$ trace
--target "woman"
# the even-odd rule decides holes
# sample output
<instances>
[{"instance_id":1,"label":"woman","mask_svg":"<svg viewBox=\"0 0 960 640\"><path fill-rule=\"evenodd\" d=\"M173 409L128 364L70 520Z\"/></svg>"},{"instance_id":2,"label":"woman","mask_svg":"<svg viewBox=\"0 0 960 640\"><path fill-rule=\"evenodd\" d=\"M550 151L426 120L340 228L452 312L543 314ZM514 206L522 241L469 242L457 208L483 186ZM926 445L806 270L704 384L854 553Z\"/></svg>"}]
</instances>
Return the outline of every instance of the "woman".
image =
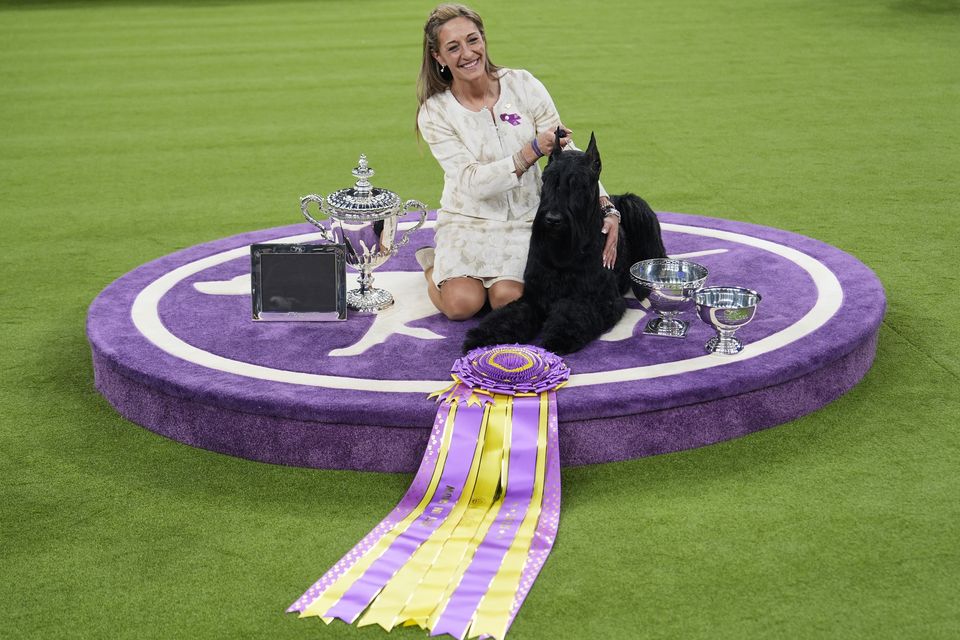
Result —
<instances>
[{"instance_id":1,"label":"woman","mask_svg":"<svg viewBox=\"0 0 960 640\"><path fill-rule=\"evenodd\" d=\"M567 134L558 141L562 148L570 145L571 130L564 128L548 91L529 72L498 67L488 59L482 18L464 5L446 4L436 7L425 24L422 65L418 79L418 102L417 129L444 170L444 185L435 233L436 250L427 247L416 252L428 283L428 294L434 305L452 321L472 317L489 301L491 308L498 308L520 297L532 223L539 204L541 180L537 159L554 151L558 125ZM601 185L601 204L606 215L602 232L608 235L603 264L611 268L615 261L619 216Z\"/></svg>"}]
</instances>

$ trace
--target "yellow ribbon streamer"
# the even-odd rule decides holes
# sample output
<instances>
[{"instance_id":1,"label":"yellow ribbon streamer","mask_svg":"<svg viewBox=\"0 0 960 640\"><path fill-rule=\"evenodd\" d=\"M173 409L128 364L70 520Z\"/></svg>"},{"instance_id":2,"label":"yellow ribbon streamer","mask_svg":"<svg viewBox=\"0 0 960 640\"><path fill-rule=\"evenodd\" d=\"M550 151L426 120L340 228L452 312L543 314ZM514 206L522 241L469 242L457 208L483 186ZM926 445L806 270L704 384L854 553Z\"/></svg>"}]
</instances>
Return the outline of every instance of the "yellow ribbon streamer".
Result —
<instances>
[{"instance_id":1,"label":"yellow ribbon streamer","mask_svg":"<svg viewBox=\"0 0 960 640\"><path fill-rule=\"evenodd\" d=\"M444 425L440 449L437 456L436 465L429 485L421 501L412 511L381 538L315 600L301 612L300 617L323 616L329 608L338 602L343 595L390 546L397 537L411 525L423 512L432 499L439 483L450 446L457 409L456 405L452 405ZM333 619L324 617L324 622L329 624Z\"/></svg>"},{"instance_id":2,"label":"yellow ribbon streamer","mask_svg":"<svg viewBox=\"0 0 960 640\"><path fill-rule=\"evenodd\" d=\"M509 396L494 394L494 401L497 406L503 407L504 413L501 458L499 478L499 484L496 490L496 497L470 542L461 559L460 564L445 589L427 623L426 628L433 629L442 615L451 595L458 586L469 567L478 548L482 543L493 524L503 504L507 485L513 428L512 421L513 398ZM490 463L496 466L495 460Z\"/></svg>"},{"instance_id":3,"label":"yellow ribbon streamer","mask_svg":"<svg viewBox=\"0 0 960 640\"><path fill-rule=\"evenodd\" d=\"M511 545L506 553L499 569L477 609L474 620L468 633L469 639L486 635L502 640L507 632L510 614L539 518L541 512L544 487L549 406L548 393L543 393L540 397L540 406L537 448L537 458L533 492L526 514Z\"/></svg>"},{"instance_id":4,"label":"yellow ribbon streamer","mask_svg":"<svg viewBox=\"0 0 960 640\"><path fill-rule=\"evenodd\" d=\"M484 415L480 422L478 437L469 472L466 477L462 491L450 513L390 579L368 608L358 623L358 627L376 624L389 631L401 621L401 613L412 594L416 593L426 574L430 571L431 565L446 553L446 543L455 529L460 523L464 513L468 508L477 478L490 410L489 405L483 409Z\"/></svg>"},{"instance_id":5,"label":"yellow ribbon streamer","mask_svg":"<svg viewBox=\"0 0 960 640\"><path fill-rule=\"evenodd\" d=\"M474 554L496 517L502 503L502 496L497 497L501 483L502 461L505 445L505 433L510 419L511 405L508 397L501 396L496 399L488 415L480 469L467 511L444 547L443 553L425 577L418 589L411 597L401 615L407 626L415 624L423 628L430 628L442 609L441 603L446 603L467 569Z\"/></svg>"}]
</instances>

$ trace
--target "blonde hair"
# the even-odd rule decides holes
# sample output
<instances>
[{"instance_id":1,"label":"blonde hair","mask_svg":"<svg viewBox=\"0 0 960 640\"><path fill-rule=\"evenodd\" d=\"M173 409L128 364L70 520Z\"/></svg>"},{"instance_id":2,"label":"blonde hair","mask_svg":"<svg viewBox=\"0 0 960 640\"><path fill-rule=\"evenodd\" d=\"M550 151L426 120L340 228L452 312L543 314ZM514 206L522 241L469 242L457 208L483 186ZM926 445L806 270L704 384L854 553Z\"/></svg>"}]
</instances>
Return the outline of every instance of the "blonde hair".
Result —
<instances>
[{"instance_id":1,"label":"blonde hair","mask_svg":"<svg viewBox=\"0 0 960 640\"><path fill-rule=\"evenodd\" d=\"M421 106L431 97L448 89L452 82L452 73L448 70L443 73L440 72L439 65L432 54L439 51L439 33L445 23L455 18L464 17L470 19L476 26L486 46L486 37L482 19L475 11L461 4L440 4L432 11L425 24L424 28L422 64L417 80L418 113ZM485 55L485 71L492 76L500 67L492 63L488 55ZM419 135L419 125L414 127Z\"/></svg>"}]
</instances>

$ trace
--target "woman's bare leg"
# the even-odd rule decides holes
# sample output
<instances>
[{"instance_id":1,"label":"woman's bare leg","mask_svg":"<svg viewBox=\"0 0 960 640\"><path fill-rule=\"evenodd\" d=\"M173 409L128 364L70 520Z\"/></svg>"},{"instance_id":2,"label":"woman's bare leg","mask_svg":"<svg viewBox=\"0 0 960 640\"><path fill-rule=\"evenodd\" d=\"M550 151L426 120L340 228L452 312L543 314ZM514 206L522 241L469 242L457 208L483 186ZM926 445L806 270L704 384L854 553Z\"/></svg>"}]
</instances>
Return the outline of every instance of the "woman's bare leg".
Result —
<instances>
[{"instance_id":1,"label":"woman's bare leg","mask_svg":"<svg viewBox=\"0 0 960 640\"><path fill-rule=\"evenodd\" d=\"M492 309L497 309L519 298L523 292L523 283L511 280L499 280L490 287L488 293L491 306Z\"/></svg>"},{"instance_id":2,"label":"woman's bare leg","mask_svg":"<svg viewBox=\"0 0 960 640\"><path fill-rule=\"evenodd\" d=\"M442 288L438 288L432 280L432 267L424 271L428 286L428 295L435 307L451 320L464 320L474 316L483 306L486 301L487 293L481 281L473 278L465 277L452 278L444 282Z\"/></svg>"}]
</instances>

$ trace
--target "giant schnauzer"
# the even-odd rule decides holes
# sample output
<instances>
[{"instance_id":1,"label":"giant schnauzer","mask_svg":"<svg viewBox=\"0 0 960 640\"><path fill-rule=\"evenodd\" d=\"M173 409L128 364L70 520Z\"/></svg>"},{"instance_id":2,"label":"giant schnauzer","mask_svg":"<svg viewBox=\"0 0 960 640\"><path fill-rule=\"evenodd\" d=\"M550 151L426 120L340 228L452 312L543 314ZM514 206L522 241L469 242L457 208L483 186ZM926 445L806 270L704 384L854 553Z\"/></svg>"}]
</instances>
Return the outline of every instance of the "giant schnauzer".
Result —
<instances>
[{"instance_id":1,"label":"giant schnauzer","mask_svg":"<svg viewBox=\"0 0 960 640\"><path fill-rule=\"evenodd\" d=\"M529 343L537 337L544 348L559 354L575 352L614 326L626 311L624 295L630 287L629 267L637 261L666 256L656 215L642 198L630 193L610 198L622 216L615 267L611 270L602 266L602 253L606 237L602 234L603 216L600 208L598 183L602 162L592 133L586 152L570 150L561 153L559 143L549 158L543 176L541 200L533 225L529 252L524 274L524 293L518 300L491 312L474 328L467 333L463 346L464 352L479 346L507 343Z\"/></svg>"}]
</instances>

